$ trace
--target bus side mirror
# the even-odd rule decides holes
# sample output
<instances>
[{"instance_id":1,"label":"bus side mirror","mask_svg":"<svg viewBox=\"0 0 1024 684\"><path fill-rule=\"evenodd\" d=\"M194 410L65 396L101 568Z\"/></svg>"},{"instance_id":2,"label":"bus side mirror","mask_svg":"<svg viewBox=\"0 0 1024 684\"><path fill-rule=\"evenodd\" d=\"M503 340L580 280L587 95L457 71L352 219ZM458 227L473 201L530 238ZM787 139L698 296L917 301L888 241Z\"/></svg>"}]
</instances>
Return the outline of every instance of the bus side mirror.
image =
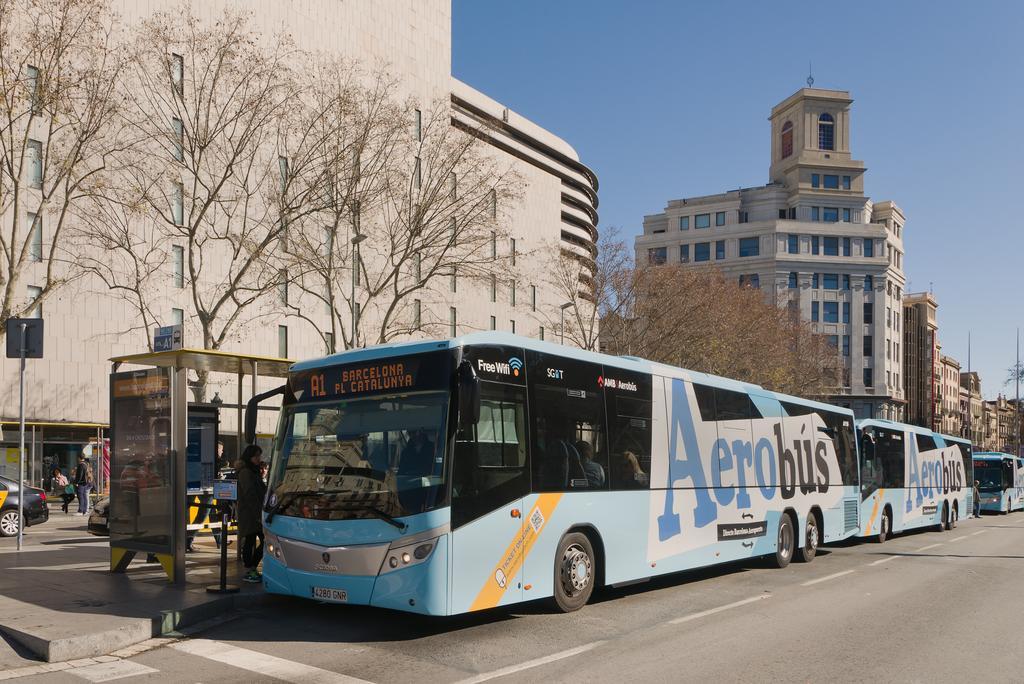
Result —
<instances>
[{"instance_id":1,"label":"bus side mirror","mask_svg":"<svg viewBox=\"0 0 1024 684\"><path fill-rule=\"evenodd\" d=\"M471 362L467 360L460 364L458 373L459 391L458 397L459 419L460 427L465 428L478 422L480 416L481 394L479 380Z\"/></svg>"}]
</instances>

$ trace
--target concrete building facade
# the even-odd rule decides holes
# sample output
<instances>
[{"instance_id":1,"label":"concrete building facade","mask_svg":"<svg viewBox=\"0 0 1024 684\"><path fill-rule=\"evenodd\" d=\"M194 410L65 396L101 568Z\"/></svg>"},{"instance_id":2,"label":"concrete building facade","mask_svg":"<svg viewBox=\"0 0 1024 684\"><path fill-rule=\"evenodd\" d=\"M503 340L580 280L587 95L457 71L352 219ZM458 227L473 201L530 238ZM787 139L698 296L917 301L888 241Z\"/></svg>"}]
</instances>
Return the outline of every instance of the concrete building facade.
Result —
<instances>
[{"instance_id":1,"label":"concrete building facade","mask_svg":"<svg viewBox=\"0 0 1024 684\"><path fill-rule=\"evenodd\" d=\"M898 206L892 201L873 202L864 192L865 165L851 155L851 98L847 91L803 88L774 107L770 114L771 155L768 185L670 201L661 213L646 216L635 244L637 262L679 263L694 267L714 267L738 281L760 289L780 306L794 308L834 345L844 371L841 385L832 400L853 409L859 417L899 418L903 415L902 298L905 285L903 234L906 219Z\"/></svg>"},{"instance_id":2,"label":"concrete building facade","mask_svg":"<svg viewBox=\"0 0 1024 684\"><path fill-rule=\"evenodd\" d=\"M272 1L213 0L191 3L199 20L213 22L227 9L249 11L254 28L266 35L286 32L305 50L329 52L358 62L370 70L382 64L398 82L398 95L431 106L436 103L449 108L452 127L464 128L487 123L486 150L523 179L521 196L510 206L500 208L500 219L513 239L495 249L531 256L520 260L516 272L495 285L467 280L441 288L435 301L423 301L423 318L440 324L416 337L448 336L495 328L553 340L557 331L547 330L565 299L548 284L537 258L557 246L592 261L596 258L598 181L567 142L451 75L451 0L383 0L379 2L340 2L324 0L278 0ZM108 421L108 378L110 357L144 351L153 331L139 329L136 313L93 279L83 278L49 298L42 312L46 323L46 358L29 363L27 417L35 427L31 436L33 469L37 475L51 462L67 466ZM227 351L300 359L324 355L324 340L309 320L291 315L268 302L222 347ZM185 346L202 346L186 292L173 286L175 274L168 272L159 323L183 322ZM8 453L17 436L11 427L18 414L17 362L0 359L4 392L0 408L8 457L0 467L18 461ZM127 31L157 11L174 13L180 5L176 0L114 0L120 29ZM234 397L233 384L212 385L207 394ZM30 301L35 275L31 268L22 280ZM235 430L228 414L221 430ZM3 229L8 230L9 218L1 216Z\"/></svg>"},{"instance_id":3,"label":"concrete building facade","mask_svg":"<svg viewBox=\"0 0 1024 684\"><path fill-rule=\"evenodd\" d=\"M936 421L936 409L940 399L938 391L940 384L937 310L938 306L936 299L929 293L913 293L905 296L902 307L904 318L903 348L904 360L904 388L907 403L905 417L906 422L932 429Z\"/></svg>"},{"instance_id":4,"label":"concrete building facade","mask_svg":"<svg viewBox=\"0 0 1024 684\"><path fill-rule=\"evenodd\" d=\"M937 418L934 423L933 429L943 434L960 437L963 433L964 416L961 412L960 399L960 364L955 358L942 354L940 358L939 367L940 379L938 395L940 399L936 412Z\"/></svg>"}]
</instances>

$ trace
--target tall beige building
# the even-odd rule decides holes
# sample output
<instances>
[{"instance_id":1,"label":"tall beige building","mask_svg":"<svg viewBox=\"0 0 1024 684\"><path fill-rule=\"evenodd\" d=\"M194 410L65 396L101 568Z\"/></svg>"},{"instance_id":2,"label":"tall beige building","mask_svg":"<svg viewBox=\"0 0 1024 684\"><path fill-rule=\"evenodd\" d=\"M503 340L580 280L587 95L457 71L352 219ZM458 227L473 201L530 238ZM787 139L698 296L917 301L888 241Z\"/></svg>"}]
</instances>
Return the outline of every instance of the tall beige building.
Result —
<instances>
[{"instance_id":1,"label":"tall beige building","mask_svg":"<svg viewBox=\"0 0 1024 684\"><path fill-rule=\"evenodd\" d=\"M854 159L851 150L851 99L847 91L803 88L772 108L770 118L771 154L768 185L670 201L662 212L644 217L643 234L635 240L637 260L716 267L740 282L760 288L780 306L794 308L834 345L844 371L834 402L853 408L859 417L901 418L903 405L901 341L902 295L905 284L903 235L905 216L892 201L874 202L864 194L865 163Z\"/></svg>"},{"instance_id":2,"label":"tall beige building","mask_svg":"<svg viewBox=\"0 0 1024 684\"><path fill-rule=\"evenodd\" d=\"M541 257L554 250L569 250L591 261L596 257L598 181L569 143L451 75L451 0L259 0L193 0L192 7L201 20L213 22L228 8L251 12L255 28L266 35L287 33L305 50L327 52L358 61L370 70L383 64L398 81L399 96L424 103L424 108L439 102L450 110L451 126L464 128L487 124L487 152L522 179L522 196L497 214L511 238L495 246L495 251L525 255L506 279L490 284L465 280L435 288L435 299L423 301L422 318L437 324L419 336L446 336L494 328L537 337L556 336L550 328L565 298L546 280ZM66 466L108 420L108 378L110 357L145 351L152 330L139 329L138 315L97 281L86 277L48 299L42 312L46 322L46 358L29 362L27 416L34 428L29 439L36 476L51 461ZM325 354L315 314L300 319L268 301L252 309L252 316L222 348L228 351L301 359ZM165 290L159 295L158 323L183 323L185 346L201 346L195 314L178 274L168 265ZM11 423L18 415L17 362L3 359L0 364L4 392L0 404L3 427L2 444L9 452L0 463L0 474L17 459L9 451L18 438ZM127 30L157 11L175 12L180 0L113 0L121 28ZM32 264L22 279L26 300L31 301L43 264ZM213 385L208 392L231 401L235 392L230 384ZM228 411L221 429L235 430ZM9 229L9 217L1 217L4 231Z\"/></svg>"}]
</instances>

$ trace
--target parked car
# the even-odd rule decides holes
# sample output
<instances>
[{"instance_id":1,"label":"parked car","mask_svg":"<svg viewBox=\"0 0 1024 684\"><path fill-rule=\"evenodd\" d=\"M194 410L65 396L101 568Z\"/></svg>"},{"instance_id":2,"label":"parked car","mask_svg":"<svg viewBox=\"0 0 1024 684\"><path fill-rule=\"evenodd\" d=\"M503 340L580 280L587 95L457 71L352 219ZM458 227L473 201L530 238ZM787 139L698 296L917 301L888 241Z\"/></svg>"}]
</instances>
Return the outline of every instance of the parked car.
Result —
<instances>
[{"instance_id":1,"label":"parked car","mask_svg":"<svg viewBox=\"0 0 1024 684\"><path fill-rule=\"evenodd\" d=\"M87 531L91 534L98 536L109 536L109 526L108 522L109 506L110 501L108 497L101 497L95 504L88 518Z\"/></svg>"},{"instance_id":2,"label":"parked car","mask_svg":"<svg viewBox=\"0 0 1024 684\"><path fill-rule=\"evenodd\" d=\"M17 535L20 524L18 511L20 494L18 482L8 478L0 477L0 536L8 537ZM26 527L46 522L49 516L45 491L41 489L25 486L24 516Z\"/></svg>"}]
</instances>

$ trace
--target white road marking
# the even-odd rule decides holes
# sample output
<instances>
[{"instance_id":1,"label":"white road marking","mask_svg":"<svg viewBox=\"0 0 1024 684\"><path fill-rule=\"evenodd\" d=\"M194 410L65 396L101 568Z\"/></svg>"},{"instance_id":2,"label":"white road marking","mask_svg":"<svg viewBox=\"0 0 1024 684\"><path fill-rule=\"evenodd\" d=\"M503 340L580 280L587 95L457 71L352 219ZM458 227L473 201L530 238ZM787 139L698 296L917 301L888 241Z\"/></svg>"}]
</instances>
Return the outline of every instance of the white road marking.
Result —
<instances>
[{"instance_id":1,"label":"white road marking","mask_svg":"<svg viewBox=\"0 0 1024 684\"><path fill-rule=\"evenodd\" d=\"M54 571L82 570L103 569L109 569L109 562L95 562L93 563L80 563L46 566L15 566L8 569L12 570Z\"/></svg>"},{"instance_id":2,"label":"white road marking","mask_svg":"<svg viewBox=\"0 0 1024 684\"><path fill-rule=\"evenodd\" d=\"M972 533L968 536L974 536L982 534L988 531L984 529Z\"/></svg>"},{"instance_id":3,"label":"white road marking","mask_svg":"<svg viewBox=\"0 0 1024 684\"><path fill-rule=\"evenodd\" d=\"M72 669L67 672L91 682L105 682L124 678L152 674L160 671L136 662L124 660L118 660L113 662L105 662Z\"/></svg>"},{"instance_id":4,"label":"white road marking","mask_svg":"<svg viewBox=\"0 0 1024 684\"><path fill-rule=\"evenodd\" d=\"M874 561L868 564L871 566L874 566L882 564L899 558L899 556L890 556L885 558Z\"/></svg>"},{"instance_id":5,"label":"white road marking","mask_svg":"<svg viewBox=\"0 0 1024 684\"><path fill-rule=\"evenodd\" d=\"M510 666L462 680L456 684L476 684L529 669L584 653L605 643L605 641L597 641L577 647L515 665Z\"/></svg>"},{"instance_id":6,"label":"white road marking","mask_svg":"<svg viewBox=\"0 0 1024 684\"><path fill-rule=\"evenodd\" d=\"M721 606L696 613L678 618L669 621L669 624L680 624L721 612L727 610L770 598L772 594L763 594L757 596Z\"/></svg>"},{"instance_id":7,"label":"white road marking","mask_svg":"<svg viewBox=\"0 0 1024 684\"><path fill-rule=\"evenodd\" d=\"M222 663L266 677L271 677L296 684L369 684L363 680L255 651L212 640L195 639L182 641L169 645L173 649Z\"/></svg>"},{"instance_id":8,"label":"white road marking","mask_svg":"<svg viewBox=\"0 0 1024 684\"><path fill-rule=\"evenodd\" d=\"M856 570L848 570L839 572L819 578L802 583L801 586L809 586L834 579L853 573Z\"/></svg>"},{"instance_id":9,"label":"white road marking","mask_svg":"<svg viewBox=\"0 0 1024 684\"><path fill-rule=\"evenodd\" d=\"M967 537L971 535L965 535L960 537L954 538L949 540L949 543L952 543L960 541L967 538Z\"/></svg>"},{"instance_id":10,"label":"white road marking","mask_svg":"<svg viewBox=\"0 0 1024 684\"><path fill-rule=\"evenodd\" d=\"M931 544L932 545L927 545L916 550L916 552L920 552L935 548L939 546L943 545L943 541L939 543Z\"/></svg>"}]
</instances>

